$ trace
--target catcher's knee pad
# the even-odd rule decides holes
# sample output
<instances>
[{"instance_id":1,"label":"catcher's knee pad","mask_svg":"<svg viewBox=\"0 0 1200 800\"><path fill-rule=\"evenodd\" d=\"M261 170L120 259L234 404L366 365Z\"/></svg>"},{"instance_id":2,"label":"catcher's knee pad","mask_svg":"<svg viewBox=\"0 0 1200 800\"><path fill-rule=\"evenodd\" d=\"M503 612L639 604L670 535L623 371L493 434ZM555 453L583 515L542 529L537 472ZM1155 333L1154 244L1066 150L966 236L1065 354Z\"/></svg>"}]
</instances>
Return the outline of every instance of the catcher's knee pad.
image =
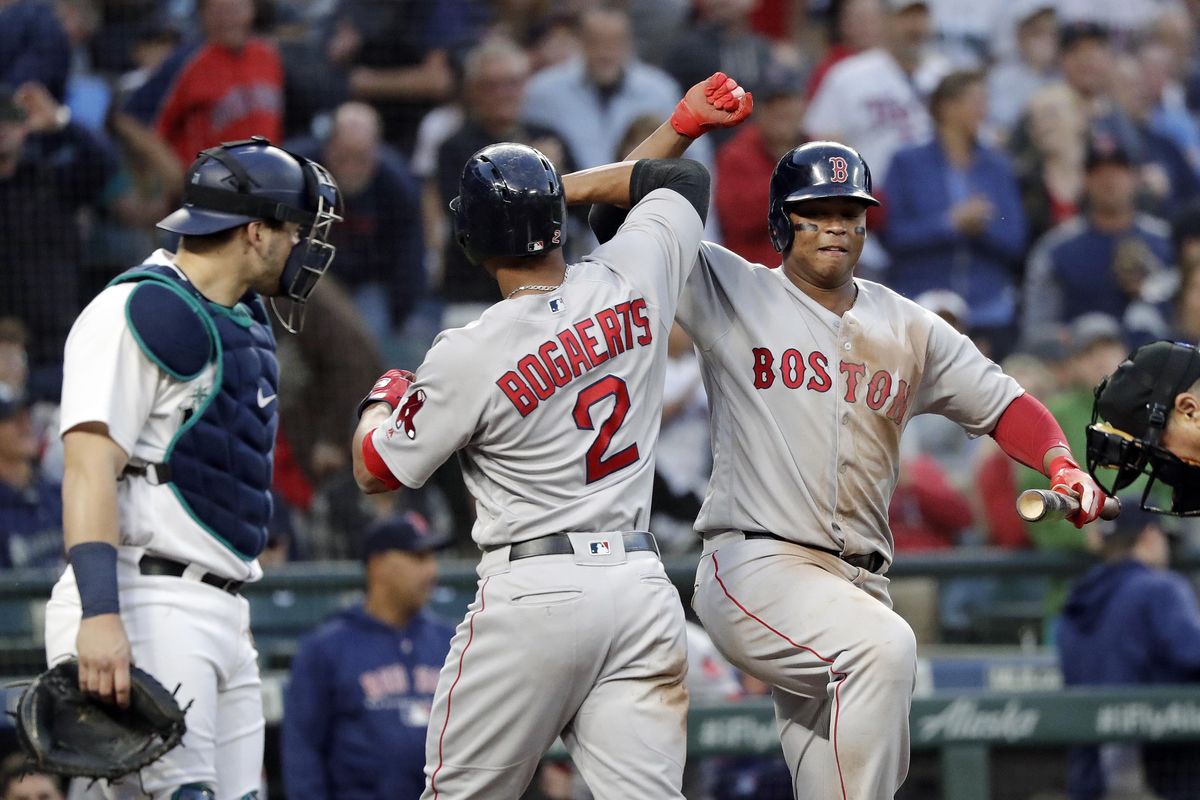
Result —
<instances>
[{"instance_id":1,"label":"catcher's knee pad","mask_svg":"<svg viewBox=\"0 0 1200 800\"><path fill-rule=\"evenodd\" d=\"M206 784L188 784L178 788L175 792L170 795L170 800L215 800L216 796L215 790Z\"/></svg>"}]
</instances>

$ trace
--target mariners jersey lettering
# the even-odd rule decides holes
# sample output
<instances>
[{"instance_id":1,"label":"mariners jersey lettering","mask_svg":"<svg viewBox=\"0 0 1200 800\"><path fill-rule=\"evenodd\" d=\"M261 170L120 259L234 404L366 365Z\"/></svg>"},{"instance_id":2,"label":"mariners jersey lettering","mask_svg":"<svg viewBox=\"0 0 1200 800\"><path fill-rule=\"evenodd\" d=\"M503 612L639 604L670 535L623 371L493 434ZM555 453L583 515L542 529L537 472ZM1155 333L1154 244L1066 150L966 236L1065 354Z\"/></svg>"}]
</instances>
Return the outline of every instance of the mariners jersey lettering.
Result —
<instances>
[{"instance_id":1,"label":"mariners jersey lettering","mask_svg":"<svg viewBox=\"0 0 1200 800\"><path fill-rule=\"evenodd\" d=\"M654 447L658 437L666 363L666 340L683 284L695 261L703 225L693 206L673 190L657 189L636 205L615 237L569 268L563 284L553 293L529 295L498 303L467 327L444 331L434 343L404 400L388 422L375 430L371 442L395 477L406 486L419 487L450 454L458 450L465 480L476 502L475 541L484 546L500 545L557 532L645 530L648 523Z\"/></svg>"},{"instance_id":2,"label":"mariners jersey lettering","mask_svg":"<svg viewBox=\"0 0 1200 800\"><path fill-rule=\"evenodd\" d=\"M879 284L856 279L857 296L851 309L839 318L807 296L780 271L749 265L731 252L706 242L682 297L677 318L700 347L705 385L709 388L714 469L696 528L700 531L738 530L768 532L802 543L852 554L880 552L890 561L894 550L886 512L898 476L900 436L909 419L921 413L937 413L952 419L974 435L989 433L1008 404L1022 392L1019 386L942 319ZM737 413L737 408L757 408L756 413ZM830 454L814 463L814 454Z\"/></svg>"}]
</instances>

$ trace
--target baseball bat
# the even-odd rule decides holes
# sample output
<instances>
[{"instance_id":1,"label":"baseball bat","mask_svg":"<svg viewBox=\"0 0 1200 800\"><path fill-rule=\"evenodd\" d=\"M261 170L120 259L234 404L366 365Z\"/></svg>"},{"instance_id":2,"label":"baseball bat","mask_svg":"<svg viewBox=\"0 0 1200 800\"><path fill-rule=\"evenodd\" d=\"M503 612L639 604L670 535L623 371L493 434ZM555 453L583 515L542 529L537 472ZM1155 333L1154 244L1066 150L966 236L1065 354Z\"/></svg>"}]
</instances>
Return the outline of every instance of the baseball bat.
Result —
<instances>
[{"instance_id":1,"label":"baseball bat","mask_svg":"<svg viewBox=\"0 0 1200 800\"><path fill-rule=\"evenodd\" d=\"M1026 521L1035 522L1045 519L1061 519L1079 508L1077 498L1050 490L1030 489L1021 493L1016 502L1018 514ZM1103 505L1099 517L1105 520L1115 519L1120 513L1120 501L1114 497L1107 497Z\"/></svg>"}]
</instances>

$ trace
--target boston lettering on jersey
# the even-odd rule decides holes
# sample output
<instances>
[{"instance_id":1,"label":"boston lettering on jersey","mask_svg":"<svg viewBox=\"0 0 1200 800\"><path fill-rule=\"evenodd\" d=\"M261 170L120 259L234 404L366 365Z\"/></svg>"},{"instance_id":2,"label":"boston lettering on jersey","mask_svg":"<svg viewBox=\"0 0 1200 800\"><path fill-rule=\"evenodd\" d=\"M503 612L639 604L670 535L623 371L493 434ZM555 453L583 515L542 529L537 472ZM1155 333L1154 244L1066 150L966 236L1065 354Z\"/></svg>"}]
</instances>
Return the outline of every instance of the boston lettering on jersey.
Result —
<instances>
[{"instance_id":1,"label":"boston lettering on jersey","mask_svg":"<svg viewBox=\"0 0 1200 800\"><path fill-rule=\"evenodd\" d=\"M652 340L651 326L646 311L647 304L643 297L605 309L562 330L539 346L535 353L527 354L518 359L515 368L505 373L495 382L522 417L526 416L563 386L607 361L634 347L649 345Z\"/></svg>"},{"instance_id":2,"label":"boston lettering on jersey","mask_svg":"<svg viewBox=\"0 0 1200 800\"><path fill-rule=\"evenodd\" d=\"M777 377L787 389L804 389L823 393L829 391L833 384L828 368L831 359L820 351L811 351L806 358L798 349L789 348L777 359L769 348L757 347L752 349L753 361L754 387L761 390L771 388ZM910 399L910 383L903 379L894 379L892 373L881 369L874 370L868 379L868 367L863 363L844 360L838 361L838 370L845 378L846 387L844 401L851 403L864 403L873 411L881 411L890 397L892 401L884 415L898 425L903 423Z\"/></svg>"}]
</instances>

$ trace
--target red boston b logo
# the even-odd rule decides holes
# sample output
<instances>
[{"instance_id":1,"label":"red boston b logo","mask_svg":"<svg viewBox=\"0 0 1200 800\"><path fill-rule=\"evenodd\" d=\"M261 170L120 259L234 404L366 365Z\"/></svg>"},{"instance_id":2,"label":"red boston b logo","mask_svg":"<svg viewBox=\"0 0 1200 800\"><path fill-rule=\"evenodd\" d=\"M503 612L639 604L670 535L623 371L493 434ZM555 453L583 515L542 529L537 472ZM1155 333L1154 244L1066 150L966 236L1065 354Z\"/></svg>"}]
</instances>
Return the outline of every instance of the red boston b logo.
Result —
<instances>
[{"instance_id":1,"label":"red boston b logo","mask_svg":"<svg viewBox=\"0 0 1200 800\"><path fill-rule=\"evenodd\" d=\"M844 183L848 178L848 165L846 159L840 156L831 156L829 159L831 166L831 181L837 183Z\"/></svg>"}]
</instances>

